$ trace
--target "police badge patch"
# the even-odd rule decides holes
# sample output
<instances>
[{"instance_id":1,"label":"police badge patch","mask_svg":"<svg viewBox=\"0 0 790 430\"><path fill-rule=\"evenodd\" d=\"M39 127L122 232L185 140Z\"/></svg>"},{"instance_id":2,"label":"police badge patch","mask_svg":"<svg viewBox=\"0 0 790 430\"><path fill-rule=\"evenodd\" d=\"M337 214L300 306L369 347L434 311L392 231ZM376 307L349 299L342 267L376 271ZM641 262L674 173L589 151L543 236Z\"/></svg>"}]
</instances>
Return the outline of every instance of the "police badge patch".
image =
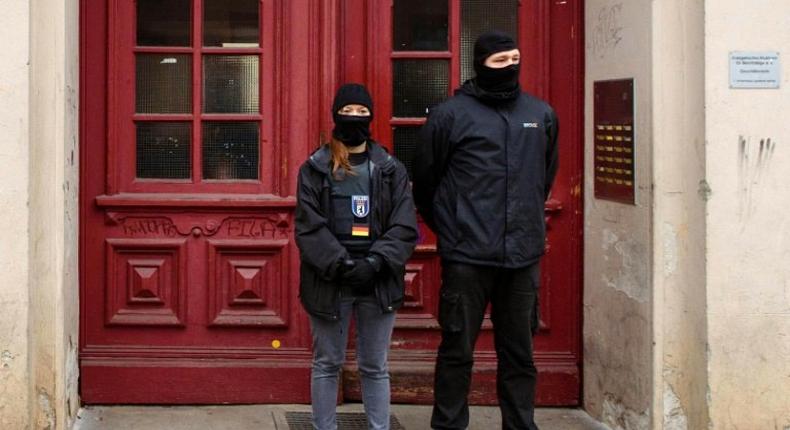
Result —
<instances>
[{"instance_id":1,"label":"police badge patch","mask_svg":"<svg viewBox=\"0 0 790 430\"><path fill-rule=\"evenodd\" d=\"M370 207L369 202L369 195L352 195L351 200L352 212L355 217L360 218L364 218L368 216Z\"/></svg>"}]
</instances>

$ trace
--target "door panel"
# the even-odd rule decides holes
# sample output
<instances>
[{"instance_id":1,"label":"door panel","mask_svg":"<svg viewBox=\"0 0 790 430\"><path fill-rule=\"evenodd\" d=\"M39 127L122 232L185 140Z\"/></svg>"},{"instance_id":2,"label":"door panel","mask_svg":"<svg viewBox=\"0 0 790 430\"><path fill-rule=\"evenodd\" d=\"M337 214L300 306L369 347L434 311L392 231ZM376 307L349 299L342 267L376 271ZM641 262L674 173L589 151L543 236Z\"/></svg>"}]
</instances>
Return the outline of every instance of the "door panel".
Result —
<instances>
[{"instance_id":1,"label":"door panel","mask_svg":"<svg viewBox=\"0 0 790 430\"><path fill-rule=\"evenodd\" d=\"M535 357L539 372L538 403L544 405L579 405L581 386L581 324L582 140L582 41L578 39L583 10L582 1L547 2L536 0L396 0L388 7L364 9L359 1L348 0L343 4L360 15L345 19L366 23L368 45L364 52L352 44L345 45L347 56L367 56L367 69L346 70L347 76L363 76L374 91L376 112L374 136L387 146L411 170L417 131L424 122L427 109L443 100L467 79L473 76L471 52L475 38L485 30L498 28L517 36L522 53L522 88L552 103L560 118L560 170L546 209L548 234L545 257L542 262L542 285L540 293L541 325L535 340ZM421 224L420 243L408 268L407 287L411 301L399 312L391 351L392 399L398 402L431 403L432 399L433 368L440 335L437 319L440 271L435 238L426 225ZM470 401L479 404L496 404L496 357L490 318L486 316L476 350L473 380ZM344 391L347 399L361 399L356 368L350 360L345 375Z\"/></svg>"},{"instance_id":2,"label":"door panel","mask_svg":"<svg viewBox=\"0 0 790 430\"><path fill-rule=\"evenodd\" d=\"M581 0L560 2L444 0L373 2L366 0L115 0L100 2L81 1L81 337L80 341L81 397L87 403L308 403L311 354L309 325L298 299L298 253L292 237L297 168L332 128L330 109L334 92L341 82L363 82L371 89L376 103L373 134L409 167L426 108L441 101L469 75L469 58L463 53L480 30L490 25L516 29L524 55L523 88L552 102L562 122L560 172L546 211L549 229L541 295L541 328L536 340L536 359L540 372L538 402L547 405L578 405L580 388L580 356L582 123ZM390 363L394 402L431 403L434 359L440 336L437 315L440 268L433 234L421 224L420 242L406 273L407 300L397 317ZM471 402L481 404L495 403L496 360L488 317L478 345ZM346 400L361 399L351 340L343 387Z\"/></svg>"},{"instance_id":3,"label":"door panel","mask_svg":"<svg viewBox=\"0 0 790 430\"><path fill-rule=\"evenodd\" d=\"M182 0L163 3L155 0L116 0L81 3L82 145L81 196L81 398L87 403L246 403L309 402L310 330L298 300L298 252L293 240L295 169L318 140L318 127L284 127L288 116L306 109L309 94L319 93L315 74L289 73L283 57L285 47L321 58L307 32L321 8L318 2L306 0ZM297 20L285 32L283 22L296 13L312 15L311 21Z\"/></svg>"}]
</instances>

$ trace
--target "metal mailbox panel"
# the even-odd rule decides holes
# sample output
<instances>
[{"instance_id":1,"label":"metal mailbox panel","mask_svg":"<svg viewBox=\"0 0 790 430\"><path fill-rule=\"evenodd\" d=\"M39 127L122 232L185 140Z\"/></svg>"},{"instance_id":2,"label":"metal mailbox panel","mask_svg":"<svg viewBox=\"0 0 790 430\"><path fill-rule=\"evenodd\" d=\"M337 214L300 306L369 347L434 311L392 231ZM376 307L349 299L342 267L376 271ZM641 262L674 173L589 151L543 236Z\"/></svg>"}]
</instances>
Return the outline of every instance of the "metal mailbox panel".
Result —
<instances>
[{"instance_id":1,"label":"metal mailbox panel","mask_svg":"<svg viewBox=\"0 0 790 430\"><path fill-rule=\"evenodd\" d=\"M634 121L633 78L622 80L598 81L594 83L594 192L596 198L631 204L635 203L635 192Z\"/></svg>"}]
</instances>

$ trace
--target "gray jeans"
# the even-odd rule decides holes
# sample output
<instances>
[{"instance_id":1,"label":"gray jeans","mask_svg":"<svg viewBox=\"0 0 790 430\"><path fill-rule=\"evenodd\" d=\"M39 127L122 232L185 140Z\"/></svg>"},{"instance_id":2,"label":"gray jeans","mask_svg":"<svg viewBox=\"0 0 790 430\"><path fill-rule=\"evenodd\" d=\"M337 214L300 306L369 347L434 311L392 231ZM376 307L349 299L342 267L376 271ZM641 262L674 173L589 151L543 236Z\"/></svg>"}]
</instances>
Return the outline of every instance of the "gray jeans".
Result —
<instances>
[{"instance_id":1,"label":"gray jeans","mask_svg":"<svg viewBox=\"0 0 790 430\"><path fill-rule=\"evenodd\" d=\"M313 341L313 360L311 386L311 396L313 416L313 427L318 430L337 430L335 407L337 403L338 377L345 358L349 324L352 313L355 319L357 337L356 344L356 353L361 382L364 407L370 430L389 430L390 380L387 365L387 356L396 313L383 313L374 295L363 297L343 297L340 302L340 320L330 321L310 316Z\"/></svg>"}]
</instances>

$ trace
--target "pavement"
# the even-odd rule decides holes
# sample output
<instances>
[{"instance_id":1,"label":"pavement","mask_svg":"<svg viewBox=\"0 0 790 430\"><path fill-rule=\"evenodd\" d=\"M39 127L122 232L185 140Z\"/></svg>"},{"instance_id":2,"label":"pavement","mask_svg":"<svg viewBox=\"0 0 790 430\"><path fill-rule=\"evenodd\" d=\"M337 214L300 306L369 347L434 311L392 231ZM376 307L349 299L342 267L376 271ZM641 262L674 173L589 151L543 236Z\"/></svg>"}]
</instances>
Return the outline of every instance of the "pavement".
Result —
<instances>
[{"instance_id":1,"label":"pavement","mask_svg":"<svg viewBox=\"0 0 790 430\"><path fill-rule=\"evenodd\" d=\"M286 420L286 412L310 412L310 405L229 405L227 406L89 406L80 410L74 430L279 430L291 429ZM582 410L562 408L537 408L536 413L536 422L541 430L609 430L609 428L594 420ZM429 429L431 407L419 405L392 405L392 413L405 430L418 430ZM469 430L498 430L501 426L500 415L498 407L471 406ZM362 405L350 403L338 407L338 413L362 413Z\"/></svg>"}]
</instances>

